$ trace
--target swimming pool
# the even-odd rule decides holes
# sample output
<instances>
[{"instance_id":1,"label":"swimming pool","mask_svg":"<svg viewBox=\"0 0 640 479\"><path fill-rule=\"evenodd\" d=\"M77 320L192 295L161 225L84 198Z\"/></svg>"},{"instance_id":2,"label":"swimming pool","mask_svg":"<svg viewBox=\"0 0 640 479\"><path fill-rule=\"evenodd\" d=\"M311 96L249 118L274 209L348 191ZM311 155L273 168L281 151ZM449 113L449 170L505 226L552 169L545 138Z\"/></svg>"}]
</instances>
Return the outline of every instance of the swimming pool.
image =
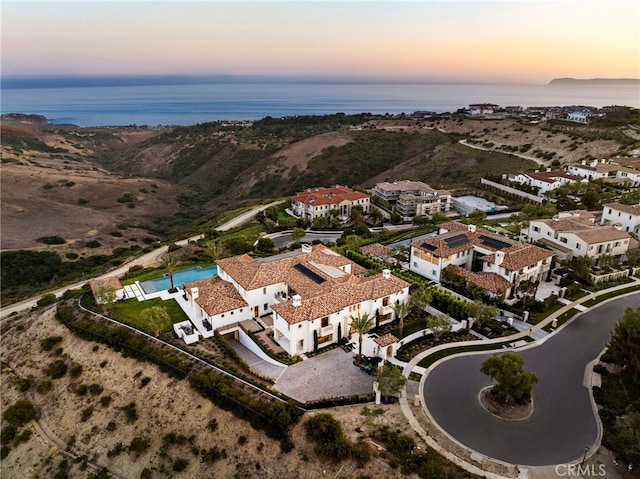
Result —
<instances>
[{"instance_id":1,"label":"swimming pool","mask_svg":"<svg viewBox=\"0 0 640 479\"><path fill-rule=\"evenodd\" d=\"M186 281L187 282L206 278L217 275L217 267L213 266L205 268L200 267L191 268L173 272L173 278L174 286L181 288ZM164 290L170 289L171 285L169 274L165 273L163 277L152 280L144 281L139 284L145 294L149 294Z\"/></svg>"}]
</instances>

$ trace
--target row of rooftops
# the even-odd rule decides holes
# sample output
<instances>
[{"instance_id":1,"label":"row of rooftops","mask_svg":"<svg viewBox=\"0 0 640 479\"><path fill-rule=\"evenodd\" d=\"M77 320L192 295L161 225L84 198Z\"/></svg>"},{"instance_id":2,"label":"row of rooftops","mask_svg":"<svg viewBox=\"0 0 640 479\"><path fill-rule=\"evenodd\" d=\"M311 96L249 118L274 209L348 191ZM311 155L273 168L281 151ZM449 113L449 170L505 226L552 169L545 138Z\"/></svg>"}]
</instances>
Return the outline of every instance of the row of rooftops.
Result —
<instances>
[{"instance_id":1,"label":"row of rooftops","mask_svg":"<svg viewBox=\"0 0 640 479\"><path fill-rule=\"evenodd\" d=\"M574 210L559 213L551 219L537 220L532 220L531 224L544 224L557 233L574 234L588 244L619 240L630 239L629 234L613 226L603 226L595 224L595 215L585 210ZM635 205L635 209L640 212L640 206Z\"/></svg>"},{"instance_id":2,"label":"row of rooftops","mask_svg":"<svg viewBox=\"0 0 640 479\"><path fill-rule=\"evenodd\" d=\"M382 273L366 277L359 277L366 269L322 245L316 245L294 255L288 255L267 261L258 261L246 254L218 260L219 275L227 275L246 291L255 290L282 283L299 295L302 301L288 301L274 304L270 307L290 323L323 317L349 306L357 304L369 299L378 299L401 291L409 286L407 282L391 274L386 270ZM199 288L197 302L208 314L212 315L247 306L246 302L233 285L217 276L217 277L185 283L185 289Z\"/></svg>"}]
</instances>

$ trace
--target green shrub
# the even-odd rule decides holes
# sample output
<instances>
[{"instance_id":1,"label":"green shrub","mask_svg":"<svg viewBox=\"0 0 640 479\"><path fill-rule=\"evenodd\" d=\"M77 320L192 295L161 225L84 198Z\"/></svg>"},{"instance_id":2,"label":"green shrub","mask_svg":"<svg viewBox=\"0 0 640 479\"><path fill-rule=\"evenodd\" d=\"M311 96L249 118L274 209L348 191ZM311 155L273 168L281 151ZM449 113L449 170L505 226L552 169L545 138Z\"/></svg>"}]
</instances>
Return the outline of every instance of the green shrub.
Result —
<instances>
[{"instance_id":1,"label":"green shrub","mask_svg":"<svg viewBox=\"0 0 640 479\"><path fill-rule=\"evenodd\" d=\"M41 340L40 345L42 350L46 351L50 351L53 347L54 346L62 341L62 337L60 336L51 336Z\"/></svg>"},{"instance_id":2,"label":"green shrub","mask_svg":"<svg viewBox=\"0 0 640 479\"><path fill-rule=\"evenodd\" d=\"M68 368L64 360L59 359L49 364L45 370L45 374L54 379L58 379L63 377L66 373Z\"/></svg>"},{"instance_id":3,"label":"green shrub","mask_svg":"<svg viewBox=\"0 0 640 479\"><path fill-rule=\"evenodd\" d=\"M85 245L86 247L91 248L99 248L101 245L102 247L101 243L96 240L91 240L93 241L86 242Z\"/></svg>"},{"instance_id":4,"label":"green shrub","mask_svg":"<svg viewBox=\"0 0 640 479\"><path fill-rule=\"evenodd\" d=\"M339 461L348 457L351 453L351 446L343 431L340 423L336 420L334 416L328 413L321 413L314 416L307 421L304 426L306 436L308 440L315 444L314 449L318 455L334 461Z\"/></svg>"},{"instance_id":5,"label":"green shrub","mask_svg":"<svg viewBox=\"0 0 640 479\"><path fill-rule=\"evenodd\" d=\"M82 365L78 364L74 364L69 370L69 374L71 378L77 378L82 374L83 370L83 369Z\"/></svg>"},{"instance_id":6,"label":"green shrub","mask_svg":"<svg viewBox=\"0 0 640 479\"><path fill-rule=\"evenodd\" d=\"M84 396L87 394L88 390L88 386L84 384L80 384L76 389L75 391L76 395L80 396Z\"/></svg>"},{"instance_id":7,"label":"green shrub","mask_svg":"<svg viewBox=\"0 0 640 479\"><path fill-rule=\"evenodd\" d=\"M92 415L94 410L93 406L89 406L83 410L81 416L81 420L82 422L86 422L91 416Z\"/></svg>"},{"instance_id":8,"label":"green shrub","mask_svg":"<svg viewBox=\"0 0 640 479\"><path fill-rule=\"evenodd\" d=\"M11 425L17 426L19 427L38 417L37 411L34 405L29 401L25 399L21 399L6 409L2 416L5 421Z\"/></svg>"},{"instance_id":9,"label":"green shrub","mask_svg":"<svg viewBox=\"0 0 640 479\"><path fill-rule=\"evenodd\" d=\"M129 452L131 452L135 455L139 455L147 451L150 443L148 439L139 436L133 438L129 446Z\"/></svg>"},{"instance_id":10,"label":"green shrub","mask_svg":"<svg viewBox=\"0 0 640 479\"><path fill-rule=\"evenodd\" d=\"M135 422L138 418L138 416L135 402L130 402L128 405L118 408L124 412L128 422Z\"/></svg>"},{"instance_id":11,"label":"green shrub","mask_svg":"<svg viewBox=\"0 0 640 479\"><path fill-rule=\"evenodd\" d=\"M143 377L140 384L140 388L144 388L151 380L151 378L147 377Z\"/></svg>"},{"instance_id":12,"label":"green shrub","mask_svg":"<svg viewBox=\"0 0 640 479\"><path fill-rule=\"evenodd\" d=\"M36 391L40 394L44 394L48 392L52 389L53 386L51 381L49 380L45 380L41 382L36 386Z\"/></svg>"},{"instance_id":13,"label":"green shrub","mask_svg":"<svg viewBox=\"0 0 640 479\"><path fill-rule=\"evenodd\" d=\"M100 404L104 407L108 407L110 404L112 400L111 396L102 396L100 399Z\"/></svg>"},{"instance_id":14,"label":"green shrub","mask_svg":"<svg viewBox=\"0 0 640 479\"><path fill-rule=\"evenodd\" d=\"M36 239L36 241L44 244L53 245L65 244L66 242L67 241L63 238L58 236L47 236L43 237L40 237Z\"/></svg>"},{"instance_id":15,"label":"green shrub","mask_svg":"<svg viewBox=\"0 0 640 479\"><path fill-rule=\"evenodd\" d=\"M215 432L218 428L218 423L216 418L213 418L208 422L207 427L210 431Z\"/></svg>"},{"instance_id":16,"label":"green shrub","mask_svg":"<svg viewBox=\"0 0 640 479\"><path fill-rule=\"evenodd\" d=\"M55 294L51 293L47 293L42 296L36 303L38 307L42 307L57 303L57 298Z\"/></svg>"},{"instance_id":17,"label":"green shrub","mask_svg":"<svg viewBox=\"0 0 640 479\"><path fill-rule=\"evenodd\" d=\"M94 383L93 383L88 386L88 388L89 392L93 395L98 395L102 393L103 392L103 388L100 384Z\"/></svg>"},{"instance_id":18,"label":"green shrub","mask_svg":"<svg viewBox=\"0 0 640 479\"><path fill-rule=\"evenodd\" d=\"M188 464L187 460L182 458L178 458L174 461L172 469L175 472L179 472L183 471L187 468Z\"/></svg>"}]
</instances>

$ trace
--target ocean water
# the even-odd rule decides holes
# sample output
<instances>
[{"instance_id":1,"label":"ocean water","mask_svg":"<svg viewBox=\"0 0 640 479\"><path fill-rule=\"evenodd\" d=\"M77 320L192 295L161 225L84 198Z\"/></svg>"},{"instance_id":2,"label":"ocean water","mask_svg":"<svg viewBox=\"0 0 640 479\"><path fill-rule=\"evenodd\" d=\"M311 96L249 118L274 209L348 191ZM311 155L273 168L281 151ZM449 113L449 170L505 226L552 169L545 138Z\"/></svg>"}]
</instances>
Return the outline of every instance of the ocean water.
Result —
<instances>
[{"instance_id":1,"label":"ocean water","mask_svg":"<svg viewBox=\"0 0 640 479\"><path fill-rule=\"evenodd\" d=\"M453 112L474 103L493 103L503 106L554 106L585 105L599 107L610 105L625 105L640 108L640 92L637 85L548 85L423 83L419 84L386 84L290 82L219 82L203 84L31 88L2 88L1 113L43 114L53 123L69 123L81 126L136 125L188 125L218 120L254 120L270 116L274 117L316 114L369 112L383 114L411 113L418 110Z\"/></svg>"}]
</instances>

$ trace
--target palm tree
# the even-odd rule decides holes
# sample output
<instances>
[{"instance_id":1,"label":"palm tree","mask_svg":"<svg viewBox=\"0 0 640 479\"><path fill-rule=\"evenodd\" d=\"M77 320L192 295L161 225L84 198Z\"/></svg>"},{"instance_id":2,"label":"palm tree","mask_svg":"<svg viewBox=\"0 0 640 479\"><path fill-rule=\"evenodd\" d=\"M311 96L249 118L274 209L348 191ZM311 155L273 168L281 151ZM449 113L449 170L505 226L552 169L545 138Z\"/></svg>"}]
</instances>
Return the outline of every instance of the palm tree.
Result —
<instances>
[{"instance_id":1,"label":"palm tree","mask_svg":"<svg viewBox=\"0 0 640 479\"><path fill-rule=\"evenodd\" d=\"M170 279L171 287L169 291L171 293L176 291L173 280L173 273L175 269L179 262L178 257L172 253L168 253L161 258L162 266L167 269Z\"/></svg>"},{"instance_id":2,"label":"palm tree","mask_svg":"<svg viewBox=\"0 0 640 479\"><path fill-rule=\"evenodd\" d=\"M207 243L207 249L209 254L215 262L218 260L222 254L224 250L224 246L221 240L214 240Z\"/></svg>"},{"instance_id":3,"label":"palm tree","mask_svg":"<svg viewBox=\"0 0 640 479\"><path fill-rule=\"evenodd\" d=\"M408 301L406 302L398 302L392 307L398 319L399 323L399 338L401 339L403 336L404 319L406 318L410 310L410 306Z\"/></svg>"},{"instance_id":4,"label":"palm tree","mask_svg":"<svg viewBox=\"0 0 640 479\"><path fill-rule=\"evenodd\" d=\"M359 361L362 357L362 346L363 336L374 324L374 317L366 313L361 315L359 312L358 316L351 316L351 329L358 333L359 337Z\"/></svg>"}]
</instances>

